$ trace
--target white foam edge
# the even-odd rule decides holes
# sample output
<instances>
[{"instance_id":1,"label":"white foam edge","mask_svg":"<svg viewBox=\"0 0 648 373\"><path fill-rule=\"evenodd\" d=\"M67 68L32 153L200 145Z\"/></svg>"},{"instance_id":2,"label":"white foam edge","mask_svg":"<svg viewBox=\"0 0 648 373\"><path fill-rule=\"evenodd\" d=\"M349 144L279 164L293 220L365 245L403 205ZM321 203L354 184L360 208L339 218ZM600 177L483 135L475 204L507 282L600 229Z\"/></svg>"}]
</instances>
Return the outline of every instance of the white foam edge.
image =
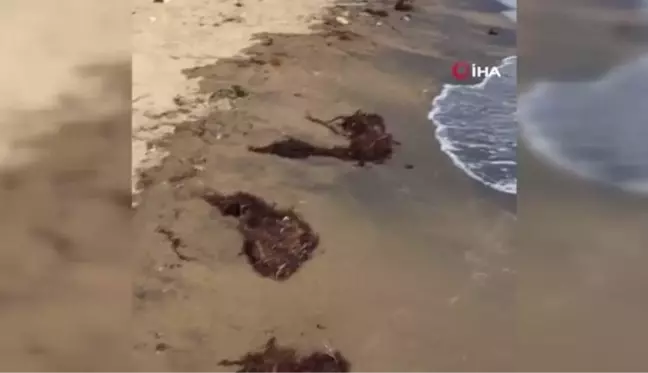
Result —
<instances>
[{"instance_id":1,"label":"white foam edge","mask_svg":"<svg viewBox=\"0 0 648 373\"><path fill-rule=\"evenodd\" d=\"M456 88L481 89L483 90L488 81L497 76L491 76L474 85L444 84L440 94L436 96L432 102L432 109L428 115L428 119L434 123L436 128L435 132L435 136L439 143L441 151L447 155L456 167L460 169L471 178L492 188L498 191L509 194L517 195L517 179L514 183L508 182L498 182L486 179L477 175L474 171L466 166L453 151L457 150L441 133L447 126L437 121L434 117L440 112L439 101L445 99L451 90ZM510 64L517 59L517 56L509 56L502 60L498 67L503 67Z\"/></svg>"}]
</instances>

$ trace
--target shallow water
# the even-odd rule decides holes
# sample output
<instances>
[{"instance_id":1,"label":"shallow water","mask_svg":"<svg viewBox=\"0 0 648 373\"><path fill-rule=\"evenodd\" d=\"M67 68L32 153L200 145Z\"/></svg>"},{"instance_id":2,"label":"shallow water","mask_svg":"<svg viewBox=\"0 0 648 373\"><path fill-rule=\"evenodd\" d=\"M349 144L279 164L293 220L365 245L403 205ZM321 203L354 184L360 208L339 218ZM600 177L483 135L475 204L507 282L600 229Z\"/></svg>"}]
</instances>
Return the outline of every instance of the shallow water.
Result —
<instances>
[{"instance_id":1,"label":"shallow water","mask_svg":"<svg viewBox=\"0 0 648 373\"><path fill-rule=\"evenodd\" d=\"M462 85L446 84L439 95L433 102L429 118L436 126L436 137L440 144L442 151L452 159L453 163L470 177L498 191L509 194L517 194L517 124L515 118L517 87L517 58L513 55L503 60L499 66L502 78L494 75L475 85ZM500 2L512 9L503 13L515 23L517 0L506 0Z\"/></svg>"},{"instance_id":2,"label":"shallow water","mask_svg":"<svg viewBox=\"0 0 648 373\"><path fill-rule=\"evenodd\" d=\"M535 153L552 164L569 172L594 181L617 186L625 190L648 194L648 108L645 104L648 94L648 54L626 64L617 67L598 80L587 82L545 82L537 84L519 98L518 114L520 119L523 138Z\"/></svg>"},{"instance_id":3,"label":"shallow water","mask_svg":"<svg viewBox=\"0 0 648 373\"><path fill-rule=\"evenodd\" d=\"M497 0L501 3L513 9L504 12L504 15L508 17L513 21L517 21L517 0Z\"/></svg>"},{"instance_id":4,"label":"shallow water","mask_svg":"<svg viewBox=\"0 0 648 373\"><path fill-rule=\"evenodd\" d=\"M553 34L562 36L561 42L552 42L534 31L534 26L529 27L532 44L528 44L526 59L534 62L525 67L521 75L525 92L519 96L518 115L521 131L521 139L539 159L567 173L597 184L616 187L626 191L648 194L648 126L645 119L648 113L645 103L648 98L648 14L635 11L647 9L648 1L630 0L604 3L588 2L575 3L570 6L581 14L561 21L572 24L569 31ZM530 19L532 26L537 21Z\"/></svg>"},{"instance_id":5,"label":"shallow water","mask_svg":"<svg viewBox=\"0 0 648 373\"><path fill-rule=\"evenodd\" d=\"M502 77L492 76L479 84L470 86L458 85L446 85L442 92L434 101L429 117L436 125L436 136L441 145L442 150L452 159L453 163L471 177L495 189L506 193L515 194L517 187L517 166L516 157L517 127L513 118L516 106L516 57L510 57L501 62L499 69Z\"/></svg>"}]
</instances>

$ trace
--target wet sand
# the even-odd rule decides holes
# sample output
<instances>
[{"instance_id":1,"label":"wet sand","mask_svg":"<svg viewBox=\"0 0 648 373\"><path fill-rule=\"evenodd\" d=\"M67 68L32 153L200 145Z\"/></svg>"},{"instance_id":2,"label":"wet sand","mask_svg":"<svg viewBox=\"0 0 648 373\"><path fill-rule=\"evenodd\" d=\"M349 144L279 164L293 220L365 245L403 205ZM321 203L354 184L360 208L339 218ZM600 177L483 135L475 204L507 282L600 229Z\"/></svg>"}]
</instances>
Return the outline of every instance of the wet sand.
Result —
<instances>
[{"instance_id":1,"label":"wet sand","mask_svg":"<svg viewBox=\"0 0 648 373\"><path fill-rule=\"evenodd\" d=\"M245 51L256 58L251 64L231 59L185 71L188 77L197 79L204 94L239 85L249 93L210 113L206 118L176 124L176 133L161 142L170 154L161 167L146 171L142 178L145 188L135 215L140 269L136 289L136 356L139 368L150 370L224 370L217 363L222 359L232 359L259 348L273 335L283 344L306 349L330 346L345 354L355 371L419 370L511 370L513 342L514 269L510 266L513 217L506 203L495 198L460 172L438 149L431 124L426 119L432 100L448 77L454 60L472 58L492 62L511 54L510 35L504 30L500 37L487 35L489 26L510 27L499 15L450 8L449 3L433 2L413 14L410 23L394 14L379 28L371 17L349 15L350 26L339 25L315 35L265 35L272 39ZM289 279L280 283L258 276L240 254L241 241L234 221L220 216L198 197L205 186L227 193L241 190L253 193L284 206L293 206L319 234L322 242L314 257ZM307 112L322 119L351 113L357 109L380 113L401 145L388 164L361 168L332 159L290 160L247 152L247 146L266 144L287 135L322 144L339 144L338 139L305 119ZM179 249L190 261L180 259L163 236L154 231L162 226L174 232L181 243ZM340 30L356 33L339 40ZM155 350L161 343L168 347L162 352Z\"/></svg>"},{"instance_id":2,"label":"wet sand","mask_svg":"<svg viewBox=\"0 0 648 373\"><path fill-rule=\"evenodd\" d=\"M648 290L648 232L648 199L593 185L546 166L528 152L523 143L520 149L518 251L516 262L519 266L517 323L519 346L516 358L519 365L538 371L645 371L648 365L645 348L648 344L647 302L645 296ZM623 7L625 2L573 1L567 7L564 2L546 1L532 5L522 4L519 20L520 65L518 71L521 86L524 90L537 80L582 81L601 76L612 67L647 50L648 36L635 11Z\"/></svg>"}]
</instances>

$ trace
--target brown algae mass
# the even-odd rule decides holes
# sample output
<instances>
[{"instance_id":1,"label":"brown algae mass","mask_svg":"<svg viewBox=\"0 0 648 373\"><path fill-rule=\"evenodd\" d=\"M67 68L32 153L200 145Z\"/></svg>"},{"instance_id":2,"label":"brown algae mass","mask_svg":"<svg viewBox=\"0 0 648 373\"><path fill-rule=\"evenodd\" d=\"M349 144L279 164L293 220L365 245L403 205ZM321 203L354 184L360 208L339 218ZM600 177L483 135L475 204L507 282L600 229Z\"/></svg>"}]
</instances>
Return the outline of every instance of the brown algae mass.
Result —
<instances>
[{"instance_id":1,"label":"brown algae mass","mask_svg":"<svg viewBox=\"0 0 648 373\"><path fill-rule=\"evenodd\" d=\"M266 344L263 350L258 352L249 353L238 360L224 360L219 363L224 366L240 366L239 372L349 372L350 368L350 364L339 351L316 352L306 355L300 356L295 349L276 345L276 338L270 338Z\"/></svg>"},{"instance_id":2,"label":"brown algae mass","mask_svg":"<svg viewBox=\"0 0 648 373\"><path fill-rule=\"evenodd\" d=\"M228 196L221 195L215 192L211 192L202 197L210 204L219 209L222 215L238 218L238 229L244 239L243 248L243 253L253 267L260 275L277 280L286 280L296 272L304 262L311 258L312 254L319 244L319 237L305 221L292 210L278 209L260 198L251 194L243 192L238 192Z\"/></svg>"},{"instance_id":3,"label":"brown algae mass","mask_svg":"<svg viewBox=\"0 0 648 373\"><path fill-rule=\"evenodd\" d=\"M363 166L367 163L381 164L391 157L395 146L399 144L386 129L385 121L379 114L366 113L359 110L352 114L345 116L339 116L327 121L315 118L309 115L306 119L326 127L335 134L346 138L350 142L345 146L323 147L314 145L291 137L274 142L266 146L249 148L250 151L263 154L271 154L286 158L301 159L316 156L331 157L346 161L355 161L359 166Z\"/></svg>"}]
</instances>

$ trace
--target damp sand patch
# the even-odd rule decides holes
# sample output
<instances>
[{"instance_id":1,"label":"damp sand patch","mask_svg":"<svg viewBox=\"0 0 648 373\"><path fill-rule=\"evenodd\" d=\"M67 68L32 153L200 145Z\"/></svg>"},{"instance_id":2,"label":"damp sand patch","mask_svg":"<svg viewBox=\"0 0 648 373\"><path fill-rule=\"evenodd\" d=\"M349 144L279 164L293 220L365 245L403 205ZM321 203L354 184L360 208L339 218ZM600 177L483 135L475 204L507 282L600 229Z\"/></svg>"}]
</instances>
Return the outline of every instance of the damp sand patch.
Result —
<instances>
[{"instance_id":1,"label":"damp sand patch","mask_svg":"<svg viewBox=\"0 0 648 373\"><path fill-rule=\"evenodd\" d=\"M280 209L256 196L245 192L238 192L231 195L223 195L216 192L210 192L203 196L204 200L218 209L223 216L234 217L238 219L238 230L244 239L242 251L256 272L262 276L279 281L286 280L296 272L312 255L319 243L319 237L306 221L291 209Z\"/></svg>"},{"instance_id":2,"label":"damp sand patch","mask_svg":"<svg viewBox=\"0 0 648 373\"><path fill-rule=\"evenodd\" d=\"M261 351L249 353L237 360L222 360L219 365L228 366L235 366L239 367L238 372L349 372L350 368L350 364L346 358L338 351L329 349L325 352L316 351L306 355L300 355L295 349L278 345L275 338L270 338Z\"/></svg>"},{"instance_id":3,"label":"damp sand patch","mask_svg":"<svg viewBox=\"0 0 648 373\"><path fill-rule=\"evenodd\" d=\"M276 141L268 145L259 147L249 147L250 151L262 154L269 154L285 158L296 159L303 159L315 156L324 157L330 157L345 161L351 161L356 162L358 166L364 166L368 163L381 164L391 158L395 147L399 144L387 130L383 117L377 114L363 112L359 110L350 115L338 116L329 120L323 120L307 115L306 119L312 122L325 127L336 135L346 138L349 144L342 146L325 147L316 145L291 137Z\"/></svg>"}]
</instances>

